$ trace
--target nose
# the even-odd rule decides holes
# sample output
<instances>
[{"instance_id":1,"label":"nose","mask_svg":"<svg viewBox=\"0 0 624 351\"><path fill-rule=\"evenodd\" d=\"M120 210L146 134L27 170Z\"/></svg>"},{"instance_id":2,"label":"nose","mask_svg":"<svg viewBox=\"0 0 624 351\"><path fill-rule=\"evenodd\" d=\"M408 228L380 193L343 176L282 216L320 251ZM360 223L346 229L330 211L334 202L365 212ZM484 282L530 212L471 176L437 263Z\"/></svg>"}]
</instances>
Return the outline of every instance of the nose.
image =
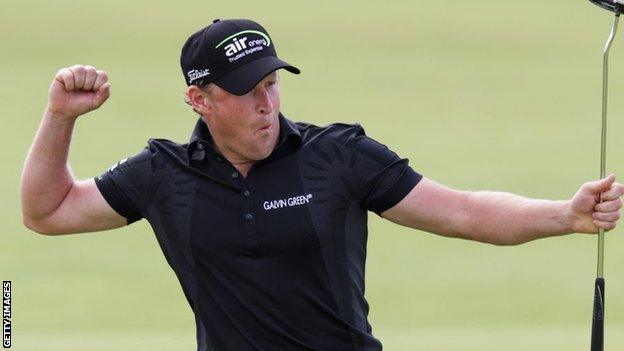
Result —
<instances>
[{"instance_id":1,"label":"nose","mask_svg":"<svg viewBox=\"0 0 624 351\"><path fill-rule=\"evenodd\" d=\"M271 101L269 93L265 87L260 85L255 87L253 92L255 97L256 103L256 112L262 115L264 115L272 113L274 108L273 104Z\"/></svg>"}]
</instances>

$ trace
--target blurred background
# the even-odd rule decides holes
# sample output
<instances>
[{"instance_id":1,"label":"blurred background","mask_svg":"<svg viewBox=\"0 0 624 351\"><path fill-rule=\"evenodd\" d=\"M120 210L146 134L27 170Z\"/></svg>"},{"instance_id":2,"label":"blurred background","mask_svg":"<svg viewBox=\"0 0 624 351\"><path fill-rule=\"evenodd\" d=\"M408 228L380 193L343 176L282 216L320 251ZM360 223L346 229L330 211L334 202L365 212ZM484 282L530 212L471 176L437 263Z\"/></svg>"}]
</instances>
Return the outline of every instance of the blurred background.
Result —
<instances>
[{"instance_id":1,"label":"blurred background","mask_svg":"<svg viewBox=\"0 0 624 351\"><path fill-rule=\"evenodd\" d=\"M97 176L119 160L140 151L151 136L186 142L197 117L183 102L184 83L179 67L179 51L187 36L217 18L251 18L263 24L273 38L280 56L303 70L301 76L281 73L282 112L290 118L322 125L336 121L362 123L368 134L410 160L413 168L436 181L459 189L512 191L528 197L569 199L581 183L598 177L602 48L612 24L612 15L584 0L526 1L261 1L38 1L6 2L0 12L0 161L0 278L13 281L13 349L18 350L195 350L194 318L174 275L166 263L147 221L109 232L52 237L34 234L21 225L19 182L21 168L45 106L50 80L60 67L81 63L108 70L113 95L101 109L78 119L69 159L77 179ZM596 238L587 234L547 239L516 247L499 247L446 238L395 226L371 214L368 250L366 297L371 305L370 322L387 350L587 350L589 346L591 307L596 256ZM606 350L624 349L624 240L621 228L607 235L605 273L607 283ZM623 152L624 102L618 98L624 87L624 33L616 38L611 57L611 95L607 169L624 177Z\"/></svg>"}]
</instances>

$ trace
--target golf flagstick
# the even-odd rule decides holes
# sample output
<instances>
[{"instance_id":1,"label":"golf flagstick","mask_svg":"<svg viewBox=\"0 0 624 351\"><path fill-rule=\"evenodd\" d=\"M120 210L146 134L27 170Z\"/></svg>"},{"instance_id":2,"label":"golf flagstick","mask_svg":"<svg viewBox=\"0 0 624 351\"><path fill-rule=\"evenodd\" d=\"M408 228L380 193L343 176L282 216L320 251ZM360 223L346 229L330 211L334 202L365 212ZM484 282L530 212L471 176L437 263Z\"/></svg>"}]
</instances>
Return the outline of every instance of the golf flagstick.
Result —
<instances>
[{"instance_id":1,"label":"golf flagstick","mask_svg":"<svg viewBox=\"0 0 624 351\"><path fill-rule=\"evenodd\" d=\"M601 7L614 12L615 16L612 28L604 49L603 56L602 105L601 144L600 175L600 179L605 178L606 168L606 153L607 109L608 83L608 66L609 52L617 30L621 10L622 12L624 0L589 0ZM594 293L593 310L591 344L591 351L604 351L604 328L605 300L604 259L604 230L599 228L598 241L597 276L595 282ZM603 202L601 197L600 202Z\"/></svg>"}]
</instances>

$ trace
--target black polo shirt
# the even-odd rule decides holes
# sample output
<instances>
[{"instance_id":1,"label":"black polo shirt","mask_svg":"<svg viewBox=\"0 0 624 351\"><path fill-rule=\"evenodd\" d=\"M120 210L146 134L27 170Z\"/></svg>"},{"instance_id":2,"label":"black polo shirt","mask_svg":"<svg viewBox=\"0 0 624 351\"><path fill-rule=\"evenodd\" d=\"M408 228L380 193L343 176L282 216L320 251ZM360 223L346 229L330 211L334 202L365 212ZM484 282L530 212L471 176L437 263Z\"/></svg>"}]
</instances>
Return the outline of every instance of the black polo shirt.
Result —
<instances>
[{"instance_id":1,"label":"black polo shirt","mask_svg":"<svg viewBox=\"0 0 624 351\"><path fill-rule=\"evenodd\" d=\"M375 351L383 349L381 343L372 334L367 318L369 308L364 295L364 285L367 233L367 210L380 213L398 203L423 177L408 167L408 161L367 136L360 125L334 124L325 127L293 122L280 115L280 134L277 148L268 158L253 165L246 178L240 175L232 165L215 151L206 125L199 119L188 144L178 144L164 139L150 139L146 148L137 155L120 162L94 181L112 208L132 222L147 218L168 262L176 274L195 316L199 351L294 350L343 351Z\"/></svg>"}]
</instances>

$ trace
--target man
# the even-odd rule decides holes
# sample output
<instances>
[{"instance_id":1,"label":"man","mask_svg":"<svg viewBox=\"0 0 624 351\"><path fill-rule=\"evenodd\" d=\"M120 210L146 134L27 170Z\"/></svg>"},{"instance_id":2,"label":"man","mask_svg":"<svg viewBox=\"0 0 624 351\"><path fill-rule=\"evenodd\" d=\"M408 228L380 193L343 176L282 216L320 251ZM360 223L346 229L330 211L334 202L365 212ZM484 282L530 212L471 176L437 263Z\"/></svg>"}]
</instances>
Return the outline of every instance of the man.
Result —
<instances>
[{"instance_id":1,"label":"man","mask_svg":"<svg viewBox=\"0 0 624 351\"><path fill-rule=\"evenodd\" d=\"M189 143L181 145L167 140L150 139L144 151L119 163L101 176L83 181L75 181L66 162L73 125L79 116L99 107L108 99L110 86L105 72L84 65L60 69L51 84L48 105L27 159L22 179L23 224L37 232L50 235L97 231L120 227L146 217L152 227L166 258L178 278L196 319L198 350L381 350L381 343L372 335L364 289L368 210L401 225L443 235L499 245L516 245L540 238L577 232L594 233L600 228L611 230L619 218L624 186L615 182L615 176L583 184L570 201L535 200L500 192L469 192L450 189L418 174L387 147L367 137L359 125L335 124L325 127L293 122L280 114L279 68L298 74L299 69L277 58L273 41L259 24L246 20L218 20L191 36L182 49L181 64L187 87L187 101L200 116Z\"/></svg>"}]
</instances>

